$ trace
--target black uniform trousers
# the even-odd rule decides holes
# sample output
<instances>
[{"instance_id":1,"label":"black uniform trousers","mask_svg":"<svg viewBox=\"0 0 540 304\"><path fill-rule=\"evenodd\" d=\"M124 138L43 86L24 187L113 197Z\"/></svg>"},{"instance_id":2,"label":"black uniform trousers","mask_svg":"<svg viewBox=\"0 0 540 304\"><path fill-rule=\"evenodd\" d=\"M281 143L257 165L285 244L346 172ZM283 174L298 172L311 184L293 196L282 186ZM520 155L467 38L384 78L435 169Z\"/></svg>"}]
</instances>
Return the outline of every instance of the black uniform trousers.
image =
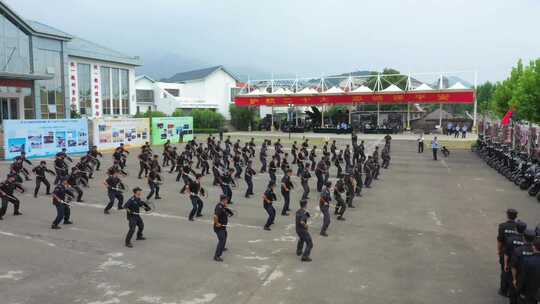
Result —
<instances>
[{"instance_id":1,"label":"black uniform trousers","mask_svg":"<svg viewBox=\"0 0 540 304\"><path fill-rule=\"evenodd\" d=\"M57 213L57 215L55 219L51 225L56 226L63 220L65 224L65 222L69 221L70 217L70 207L67 205L63 203L58 202L54 202L53 205L55 206Z\"/></svg>"},{"instance_id":2,"label":"black uniform trousers","mask_svg":"<svg viewBox=\"0 0 540 304\"><path fill-rule=\"evenodd\" d=\"M216 258L221 256L223 252L226 245L227 237L227 230L224 228L218 228L214 227L214 232L215 232L218 239L218 243L216 248L214 257Z\"/></svg>"},{"instance_id":3,"label":"black uniform trousers","mask_svg":"<svg viewBox=\"0 0 540 304\"><path fill-rule=\"evenodd\" d=\"M192 205L192 209L189 214L189 219L192 221L195 216L199 217L202 216L203 202L201 198L195 195L191 195L190 197Z\"/></svg>"},{"instance_id":4,"label":"black uniform trousers","mask_svg":"<svg viewBox=\"0 0 540 304\"><path fill-rule=\"evenodd\" d=\"M302 199L307 199L309 195L310 191L310 189L309 185L307 181L303 182L301 182L302 188L303 188L303 192Z\"/></svg>"},{"instance_id":5,"label":"black uniform trousers","mask_svg":"<svg viewBox=\"0 0 540 304\"><path fill-rule=\"evenodd\" d=\"M264 205L263 206L267 213L268 213L268 217L266 223L264 227L270 227L274 222L276 213L275 209L271 203L264 203Z\"/></svg>"},{"instance_id":6,"label":"black uniform trousers","mask_svg":"<svg viewBox=\"0 0 540 304\"><path fill-rule=\"evenodd\" d=\"M121 192L120 191L112 190L108 190L109 203L108 204L105 209L106 211L110 210L113 206L116 199L118 200L118 207L119 209L122 208L123 204L123 196Z\"/></svg>"},{"instance_id":7,"label":"black uniform trousers","mask_svg":"<svg viewBox=\"0 0 540 304\"><path fill-rule=\"evenodd\" d=\"M248 186L245 195L245 197L248 197L250 195L254 195L253 190L253 183L252 178L245 178L247 185Z\"/></svg>"},{"instance_id":8,"label":"black uniform trousers","mask_svg":"<svg viewBox=\"0 0 540 304\"><path fill-rule=\"evenodd\" d=\"M47 179L46 177L37 176L36 178L35 185L34 196L37 196L38 193L40 188L41 183L43 183L46 187L46 193L49 194L50 194L50 184Z\"/></svg>"},{"instance_id":9,"label":"black uniform trousers","mask_svg":"<svg viewBox=\"0 0 540 304\"><path fill-rule=\"evenodd\" d=\"M1 200L2 201L0 211L0 217L3 217L6 213L8 205L8 202L12 203L14 206L14 213L18 213L19 211L20 202L17 198L12 196L13 197L2 197Z\"/></svg>"},{"instance_id":10,"label":"black uniform trousers","mask_svg":"<svg viewBox=\"0 0 540 304\"><path fill-rule=\"evenodd\" d=\"M304 257L309 257L313 246L312 238L307 230L299 230L297 229L296 231L299 238L297 245L297 253L298 255L302 255ZM304 249L304 245L305 243L305 247Z\"/></svg>"},{"instance_id":11,"label":"black uniform trousers","mask_svg":"<svg viewBox=\"0 0 540 304\"><path fill-rule=\"evenodd\" d=\"M321 208L320 206L320 210L323 216L323 222L321 230L321 233L325 233L328 228L330 224L331 219L330 221L329 205L323 205Z\"/></svg>"},{"instance_id":12,"label":"black uniform trousers","mask_svg":"<svg viewBox=\"0 0 540 304\"><path fill-rule=\"evenodd\" d=\"M159 193L160 188L158 184L153 182L149 182L150 191L146 198L147 200L151 199L154 194L156 198L160 198Z\"/></svg>"},{"instance_id":13,"label":"black uniform trousers","mask_svg":"<svg viewBox=\"0 0 540 304\"><path fill-rule=\"evenodd\" d=\"M127 216L129 229L127 234L126 236L125 243L127 244L131 242L131 240L136 228L138 228L137 233L137 238L139 238L143 237L144 223L140 215L128 214Z\"/></svg>"},{"instance_id":14,"label":"black uniform trousers","mask_svg":"<svg viewBox=\"0 0 540 304\"><path fill-rule=\"evenodd\" d=\"M287 212L290 211L289 205L290 203L290 191L287 191L281 190L281 192L283 196L284 200L284 204L283 205L281 214L284 215L286 215Z\"/></svg>"}]
</instances>

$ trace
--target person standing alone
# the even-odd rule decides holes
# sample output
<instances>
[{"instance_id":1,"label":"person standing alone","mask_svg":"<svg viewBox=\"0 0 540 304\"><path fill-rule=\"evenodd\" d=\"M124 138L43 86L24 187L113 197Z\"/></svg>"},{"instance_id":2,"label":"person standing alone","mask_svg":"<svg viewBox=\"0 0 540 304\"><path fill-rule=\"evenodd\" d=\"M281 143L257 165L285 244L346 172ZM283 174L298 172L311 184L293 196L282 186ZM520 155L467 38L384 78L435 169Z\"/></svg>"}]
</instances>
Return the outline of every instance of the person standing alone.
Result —
<instances>
[{"instance_id":1,"label":"person standing alone","mask_svg":"<svg viewBox=\"0 0 540 304\"><path fill-rule=\"evenodd\" d=\"M437 161L437 153L440 147L440 145L438 141L437 137L434 137L434 138L431 143L433 154L433 160Z\"/></svg>"},{"instance_id":2,"label":"person standing alone","mask_svg":"<svg viewBox=\"0 0 540 304\"><path fill-rule=\"evenodd\" d=\"M423 133L421 133L418 138L417 140L418 144L418 153L423 153L424 149L424 140Z\"/></svg>"}]
</instances>

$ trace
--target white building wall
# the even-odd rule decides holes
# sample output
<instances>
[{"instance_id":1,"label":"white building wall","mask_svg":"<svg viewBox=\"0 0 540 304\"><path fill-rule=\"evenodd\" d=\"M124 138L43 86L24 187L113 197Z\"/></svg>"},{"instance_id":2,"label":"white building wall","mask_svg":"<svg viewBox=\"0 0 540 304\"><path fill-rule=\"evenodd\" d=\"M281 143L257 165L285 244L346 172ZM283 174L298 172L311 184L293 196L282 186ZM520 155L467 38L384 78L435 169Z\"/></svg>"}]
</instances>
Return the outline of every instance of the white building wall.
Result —
<instances>
[{"instance_id":1,"label":"white building wall","mask_svg":"<svg viewBox=\"0 0 540 304\"><path fill-rule=\"evenodd\" d=\"M128 70L129 84L129 115L134 115L136 112L135 79L135 70L133 66L113 63L96 60L85 59L77 57L69 57L68 60L70 67L72 62L76 64L81 63L90 65L91 82L92 106L91 115L86 115L90 118L95 118L103 116L102 108L103 108L101 97L101 82L100 71L101 67L106 67L124 69ZM78 112L79 110L78 91L73 95L71 89L67 91L70 93L69 100L76 105ZM69 80L73 76L77 77L75 68L74 75L71 75L71 71L68 66ZM122 108L122 100L120 100L120 108ZM70 87L70 82L65 85ZM119 116L127 116L124 114L120 114ZM96 78L98 82L95 82Z\"/></svg>"},{"instance_id":2,"label":"white building wall","mask_svg":"<svg viewBox=\"0 0 540 304\"><path fill-rule=\"evenodd\" d=\"M222 70L217 70L217 71L208 76L205 80L206 93L204 98L208 102L218 104L218 108L217 111L223 115L226 120L230 120L230 114L229 110L231 94L231 88L236 87L236 80L228 74Z\"/></svg>"}]
</instances>

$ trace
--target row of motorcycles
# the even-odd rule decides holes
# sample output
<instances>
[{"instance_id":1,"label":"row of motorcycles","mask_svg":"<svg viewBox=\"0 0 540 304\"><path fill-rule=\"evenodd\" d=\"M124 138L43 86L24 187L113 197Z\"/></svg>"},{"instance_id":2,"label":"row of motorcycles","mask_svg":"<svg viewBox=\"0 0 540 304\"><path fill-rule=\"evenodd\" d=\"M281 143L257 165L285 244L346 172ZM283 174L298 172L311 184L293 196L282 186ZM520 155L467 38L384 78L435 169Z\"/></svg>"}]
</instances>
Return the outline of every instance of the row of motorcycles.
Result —
<instances>
[{"instance_id":1,"label":"row of motorcycles","mask_svg":"<svg viewBox=\"0 0 540 304\"><path fill-rule=\"evenodd\" d=\"M475 151L488 165L513 182L523 190L527 190L530 196L536 196L537 200L540 201L540 167L536 158L532 158L525 152L513 150L510 145L495 141L490 138L479 135L475 149Z\"/></svg>"}]
</instances>

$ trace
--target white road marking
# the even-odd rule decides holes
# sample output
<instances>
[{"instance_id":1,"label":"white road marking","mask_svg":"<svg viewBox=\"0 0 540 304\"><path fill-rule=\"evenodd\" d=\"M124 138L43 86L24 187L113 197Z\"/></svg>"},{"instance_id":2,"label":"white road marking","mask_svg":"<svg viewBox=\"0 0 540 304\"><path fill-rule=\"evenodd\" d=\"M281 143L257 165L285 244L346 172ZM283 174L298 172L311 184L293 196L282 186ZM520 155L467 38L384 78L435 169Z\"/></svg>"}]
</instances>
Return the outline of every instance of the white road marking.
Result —
<instances>
[{"instance_id":1,"label":"white road marking","mask_svg":"<svg viewBox=\"0 0 540 304\"><path fill-rule=\"evenodd\" d=\"M292 236L288 236L284 235L286 236L282 236L279 238L274 238L273 241L278 242L292 242L296 241L296 238Z\"/></svg>"},{"instance_id":2,"label":"white road marking","mask_svg":"<svg viewBox=\"0 0 540 304\"><path fill-rule=\"evenodd\" d=\"M257 260L262 261L270 259L268 257L252 256L244 256L238 255L236 256L246 260Z\"/></svg>"},{"instance_id":3,"label":"white road marking","mask_svg":"<svg viewBox=\"0 0 540 304\"><path fill-rule=\"evenodd\" d=\"M263 242L263 240L259 239L255 240L249 240L248 243L256 243Z\"/></svg>"},{"instance_id":4,"label":"white road marking","mask_svg":"<svg viewBox=\"0 0 540 304\"><path fill-rule=\"evenodd\" d=\"M23 271L19 270L14 270L16 271L8 271L8 272L4 274L0 274L0 280L3 279L8 279L16 281L21 280L22 278Z\"/></svg>"},{"instance_id":5,"label":"white road marking","mask_svg":"<svg viewBox=\"0 0 540 304\"><path fill-rule=\"evenodd\" d=\"M137 299L137 302L141 302L148 303L157 304L161 303L161 300L162 298L158 296L142 296Z\"/></svg>"},{"instance_id":6,"label":"white road marking","mask_svg":"<svg viewBox=\"0 0 540 304\"><path fill-rule=\"evenodd\" d=\"M121 303L119 299L117 298L113 298L105 301L96 301L90 302L87 304L117 304Z\"/></svg>"},{"instance_id":7,"label":"white road marking","mask_svg":"<svg viewBox=\"0 0 540 304\"><path fill-rule=\"evenodd\" d=\"M55 247L57 246L53 243L49 242L39 239L33 238L29 236L16 234L14 233L4 231L0 231L0 235L9 236L11 237L20 238L37 242L44 244L45 244L50 247Z\"/></svg>"},{"instance_id":8,"label":"white road marking","mask_svg":"<svg viewBox=\"0 0 540 304\"><path fill-rule=\"evenodd\" d=\"M111 267L117 267L129 269L134 269L135 265L125 262L121 260L115 259L116 258L123 256L123 253L119 252L114 252L116 253L111 253L107 254L108 258L107 261L104 262L98 266L98 270L95 271L97 272L101 272L106 271Z\"/></svg>"},{"instance_id":9,"label":"white road marking","mask_svg":"<svg viewBox=\"0 0 540 304\"><path fill-rule=\"evenodd\" d=\"M270 269L270 266L268 265L262 265L259 267L253 266L249 267L247 267L256 271L258 276L262 279L263 278L265 273Z\"/></svg>"},{"instance_id":10,"label":"white road marking","mask_svg":"<svg viewBox=\"0 0 540 304\"><path fill-rule=\"evenodd\" d=\"M182 304L202 304L212 302L217 296L217 294L213 293L203 294L202 298L197 298L190 300L183 300L179 303ZM165 304L167 303L162 303ZM169 303L172 304L174 303Z\"/></svg>"}]
</instances>

